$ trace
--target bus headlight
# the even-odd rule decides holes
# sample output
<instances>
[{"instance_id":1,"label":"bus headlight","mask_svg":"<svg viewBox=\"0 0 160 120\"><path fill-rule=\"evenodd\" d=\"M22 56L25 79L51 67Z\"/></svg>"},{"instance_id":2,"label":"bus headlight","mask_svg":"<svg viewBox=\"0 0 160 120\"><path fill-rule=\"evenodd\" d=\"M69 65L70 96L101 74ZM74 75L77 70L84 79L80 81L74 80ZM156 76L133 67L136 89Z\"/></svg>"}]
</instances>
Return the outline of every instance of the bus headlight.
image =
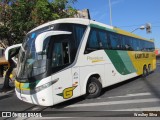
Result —
<instances>
[{"instance_id":1,"label":"bus headlight","mask_svg":"<svg viewBox=\"0 0 160 120\"><path fill-rule=\"evenodd\" d=\"M57 80L51 81L43 85L39 86L35 88L35 93L39 92L49 87L54 84L54 83L58 81L58 78Z\"/></svg>"},{"instance_id":2,"label":"bus headlight","mask_svg":"<svg viewBox=\"0 0 160 120\"><path fill-rule=\"evenodd\" d=\"M49 82L45 84L37 87L35 89L36 93L40 91L45 89L46 88L51 86L52 84L53 83Z\"/></svg>"}]
</instances>

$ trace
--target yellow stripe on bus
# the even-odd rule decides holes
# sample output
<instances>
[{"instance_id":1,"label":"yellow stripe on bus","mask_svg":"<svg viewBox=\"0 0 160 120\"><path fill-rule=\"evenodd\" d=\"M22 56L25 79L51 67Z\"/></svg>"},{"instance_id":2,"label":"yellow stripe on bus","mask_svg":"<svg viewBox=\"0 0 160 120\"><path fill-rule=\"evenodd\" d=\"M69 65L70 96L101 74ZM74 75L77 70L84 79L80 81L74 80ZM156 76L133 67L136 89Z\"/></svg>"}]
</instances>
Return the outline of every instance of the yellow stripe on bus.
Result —
<instances>
[{"instance_id":1,"label":"yellow stripe on bus","mask_svg":"<svg viewBox=\"0 0 160 120\"><path fill-rule=\"evenodd\" d=\"M28 88L24 88L23 85L24 87L24 83L21 83L15 80L15 87L21 90L31 90Z\"/></svg>"},{"instance_id":2,"label":"yellow stripe on bus","mask_svg":"<svg viewBox=\"0 0 160 120\"><path fill-rule=\"evenodd\" d=\"M155 65L156 61L156 60L154 52L142 52L138 51L140 52L135 51L137 52L133 51L128 51L128 54L134 66L137 71L137 74L140 75L143 73L143 67L145 64L148 68L149 63L151 66L153 71L156 67L156 63Z\"/></svg>"}]
</instances>

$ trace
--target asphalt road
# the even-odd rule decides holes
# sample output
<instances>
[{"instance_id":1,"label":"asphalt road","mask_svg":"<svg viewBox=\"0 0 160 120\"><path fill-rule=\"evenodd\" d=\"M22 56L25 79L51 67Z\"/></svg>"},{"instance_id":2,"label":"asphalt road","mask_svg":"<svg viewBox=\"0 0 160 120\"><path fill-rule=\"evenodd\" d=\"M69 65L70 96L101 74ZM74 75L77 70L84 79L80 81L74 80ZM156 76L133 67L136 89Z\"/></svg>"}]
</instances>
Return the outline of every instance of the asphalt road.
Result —
<instances>
[{"instance_id":1,"label":"asphalt road","mask_svg":"<svg viewBox=\"0 0 160 120\"><path fill-rule=\"evenodd\" d=\"M15 91L11 91L6 93L0 93L0 111L22 112L38 112L42 113L42 116L45 117L51 116L52 117L62 117L71 119L70 117L102 117L111 117L115 116L126 117L124 116L131 117L136 116L137 114L142 116L149 115L160 115L160 68L160 62L158 63L157 64L157 69L146 78L138 77L110 87L103 89L102 95L99 97L95 99L85 99L82 97L76 98L72 100L56 105L49 107L44 107L31 104L20 101L16 96L14 92ZM155 113L143 113L143 111L149 111L147 112L155 111L159 111L159 112Z\"/></svg>"}]
</instances>

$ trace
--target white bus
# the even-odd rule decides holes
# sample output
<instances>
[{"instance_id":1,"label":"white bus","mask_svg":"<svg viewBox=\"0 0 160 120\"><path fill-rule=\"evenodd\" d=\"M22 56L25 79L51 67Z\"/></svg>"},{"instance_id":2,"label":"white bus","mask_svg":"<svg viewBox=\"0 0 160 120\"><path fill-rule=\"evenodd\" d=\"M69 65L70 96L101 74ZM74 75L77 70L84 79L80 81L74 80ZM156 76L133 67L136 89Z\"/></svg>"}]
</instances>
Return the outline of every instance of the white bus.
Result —
<instances>
[{"instance_id":1,"label":"white bus","mask_svg":"<svg viewBox=\"0 0 160 120\"><path fill-rule=\"evenodd\" d=\"M19 55L17 71L17 78L15 82L15 88L16 94L19 99L29 103L45 106L50 106L85 94L87 98L94 98L99 96L101 92L102 88L118 83L123 81L143 74L145 76L156 68L156 62L154 50L154 42L140 37L125 31L87 19L71 18L67 18L65 19L61 19L46 23L30 31L25 38L20 50Z\"/></svg>"}]
</instances>

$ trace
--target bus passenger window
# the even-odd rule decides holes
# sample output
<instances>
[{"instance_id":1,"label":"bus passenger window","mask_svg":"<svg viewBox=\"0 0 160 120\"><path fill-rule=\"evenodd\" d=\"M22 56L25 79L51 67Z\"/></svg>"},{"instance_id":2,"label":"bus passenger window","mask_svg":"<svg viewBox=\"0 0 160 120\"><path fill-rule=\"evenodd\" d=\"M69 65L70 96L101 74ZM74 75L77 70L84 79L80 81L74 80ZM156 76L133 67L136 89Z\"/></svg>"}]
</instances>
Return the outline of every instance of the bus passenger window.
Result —
<instances>
[{"instance_id":1,"label":"bus passenger window","mask_svg":"<svg viewBox=\"0 0 160 120\"><path fill-rule=\"evenodd\" d=\"M124 36L123 39L123 43L125 50L129 50L130 51L134 50L132 43L133 45L132 41L133 42L132 38Z\"/></svg>"},{"instance_id":2,"label":"bus passenger window","mask_svg":"<svg viewBox=\"0 0 160 120\"><path fill-rule=\"evenodd\" d=\"M94 51L99 49L100 47L100 42L98 40L97 35L97 31L95 29L91 29L87 42L85 52L83 53L87 54ZM101 44L102 46L102 43Z\"/></svg>"},{"instance_id":3,"label":"bus passenger window","mask_svg":"<svg viewBox=\"0 0 160 120\"><path fill-rule=\"evenodd\" d=\"M139 45L139 40L134 38L133 41L133 48L135 51L139 51L140 50Z\"/></svg>"},{"instance_id":4,"label":"bus passenger window","mask_svg":"<svg viewBox=\"0 0 160 120\"><path fill-rule=\"evenodd\" d=\"M66 64L70 63L69 52L69 44L67 42L63 42L62 44L63 48L63 56L64 64Z\"/></svg>"},{"instance_id":5,"label":"bus passenger window","mask_svg":"<svg viewBox=\"0 0 160 120\"><path fill-rule=\"evenodd\" d=\"M95 49L99 48L99 45L97 37L97 32L95 30L91 30L91 32L88 39L87 46L89 48Z\"/></svg>"},{"instance_id":6,"label":"bus passenger window","mask_svg":"<svg viewBox=\"0 0 160 120\"><path fill-rule=\"evenodd\" d=\"M53 47L52 60L52 67L56 67L65 65L69 63L70 63L70 59L69 55L70 57L69 52L69 44L67 42L63 42L61 43L54 43Z\"/></svg>"},{"instance_id":7,"label":"bus passenger window","mask_svg":"<svg viewBox=\"0 0 160 120\"><path fill-rule=\"evenodd\" d=\"M100 47L104 49L108 49L109 48L108 45L107 33L104 31L99 31L98 33L101 45L100 43Z\"/></svg>"},{"instance_id":8,"label":"bus passenger window","mask_svg":"<svg viewBox=\"0 0 160 120\"><path fill-rule=\"evenodd\" d=\"M141 51L145 51L145 41L141 40L140 43L140 49Z\"/></svg>"},{"instance_id":9,"label":"bus passenger window","mask_svg":"<svg viewBox=\"0 0 160 120\"><path fill-rule=\"evenodd\" d=\"M110 34L110 36L109 34L110 38L112 49L118 50L120 46L120 40L119 42L118 38L116 34Z\"/></svg>"},{"instance_id":10,"label":"bus passenger window","mask_svg":"<svg viewBox=\"0 0 160 120\"><path fill-rule=\"evenodd\" d=\"M52 66L55 67L63 65L62 64L62 48L61 43L55 43L53 47L52 61Z\"/></svg>"}]
</instances>

